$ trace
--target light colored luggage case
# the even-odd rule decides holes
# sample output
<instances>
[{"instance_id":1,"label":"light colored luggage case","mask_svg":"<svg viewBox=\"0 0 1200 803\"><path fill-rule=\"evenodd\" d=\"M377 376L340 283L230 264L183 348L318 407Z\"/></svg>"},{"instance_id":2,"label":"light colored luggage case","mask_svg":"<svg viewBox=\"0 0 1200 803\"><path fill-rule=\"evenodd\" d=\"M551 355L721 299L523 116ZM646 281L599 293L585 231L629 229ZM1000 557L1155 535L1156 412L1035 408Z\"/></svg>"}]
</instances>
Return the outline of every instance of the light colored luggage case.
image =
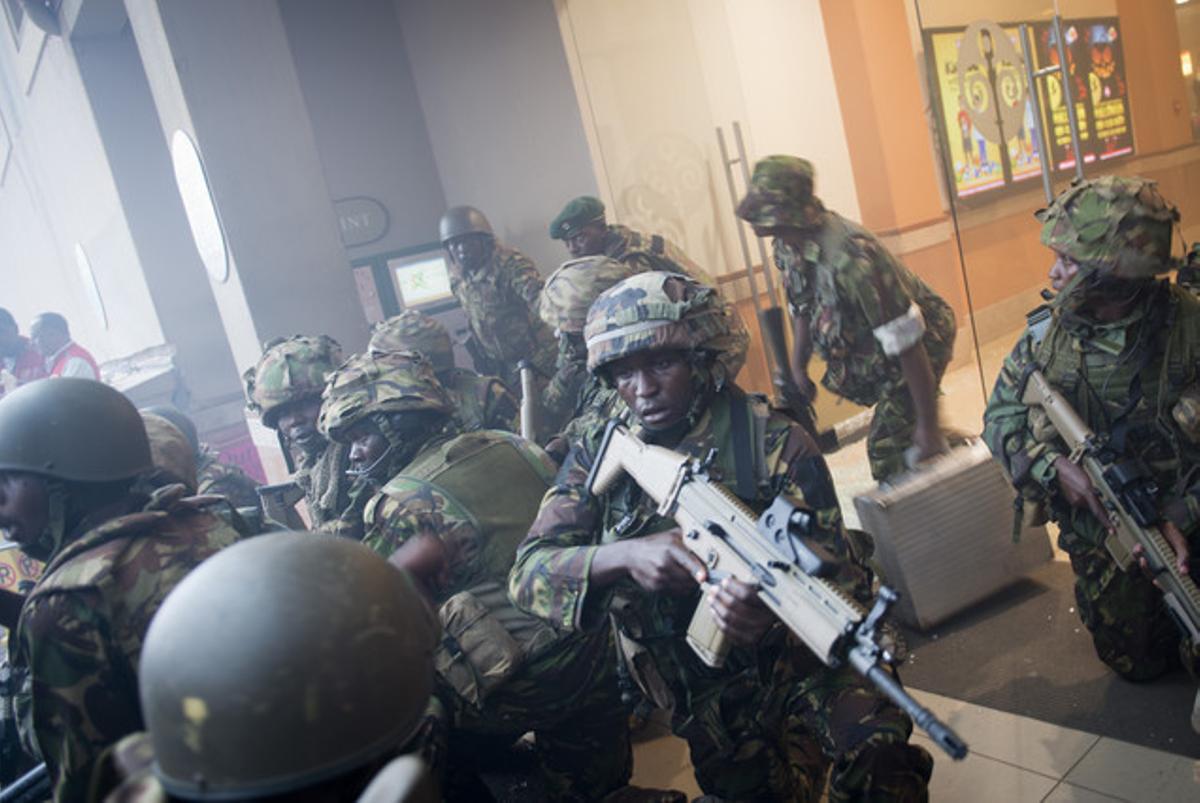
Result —
<instances>
[{"instance_id":1,"label":"light colored luggage case","mask_svg":"<svg viewBox=\"0 0 1200 803\"><path fill-rule=\"evenodd\" d=\"M888 584L902 594L893 611L898 620L924 631L1022 577L1053 556L1045 527L1024 528L1016 545L1012 537L1015 492L983 441L975 440L908 473L891 485L856 497L854 502L862 526L875 540L875 554Z\"/></svg>"}]
</instances>

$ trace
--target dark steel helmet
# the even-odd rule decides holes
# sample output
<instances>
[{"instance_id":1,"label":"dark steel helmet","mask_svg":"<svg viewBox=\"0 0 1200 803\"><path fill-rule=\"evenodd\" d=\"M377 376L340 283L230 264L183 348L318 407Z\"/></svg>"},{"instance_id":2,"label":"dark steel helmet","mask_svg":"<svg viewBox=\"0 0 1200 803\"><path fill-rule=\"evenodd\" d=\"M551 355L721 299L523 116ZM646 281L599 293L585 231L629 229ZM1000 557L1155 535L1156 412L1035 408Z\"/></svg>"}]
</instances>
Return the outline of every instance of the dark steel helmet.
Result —
<instances>
[{"instance_id":1,"label":"dark steel helmet","mask_svg":"<svg viewBox=\"0 0 1200 803\"><path fill-rule=\"evenodd\" d=\"M84 482L108 482L132 478L152 468L151 452L143 421L134 405L118 391L100 382L87 379L58 377L39 380L21 387L0 399L0 470L30 472L67 481Z\"/></svg>"},{"instance_id":2,"label":"dark steel helmet","mask_svg":"<svg viewBox=\"0 0 1200 803\"><path fill-rule=\"evenodd\" d=\"M433 687L433 650L441 634L437 616L408 577L366 546L344 538L281 531L240 542L205 561L169 594L149 627L140 657L139 686L144 718L153 744L157 777L170 794L193 801L282 795L342 775L394 752L411 737L423 718Z\"/></svg>"},{"instance_id":3,"label":"dark steel helmet","mask_svg":"<svg viewBox=\"0 0 1200 803\"><path fill-rule=\"evenodd\" d=\"M442 216L439 223L439 238L443 244L454 238L469 234L483 234L494 236L492 228L486 217L476 208L469 206L457 206L449 209Z\"/></svg>"}]
</instances>

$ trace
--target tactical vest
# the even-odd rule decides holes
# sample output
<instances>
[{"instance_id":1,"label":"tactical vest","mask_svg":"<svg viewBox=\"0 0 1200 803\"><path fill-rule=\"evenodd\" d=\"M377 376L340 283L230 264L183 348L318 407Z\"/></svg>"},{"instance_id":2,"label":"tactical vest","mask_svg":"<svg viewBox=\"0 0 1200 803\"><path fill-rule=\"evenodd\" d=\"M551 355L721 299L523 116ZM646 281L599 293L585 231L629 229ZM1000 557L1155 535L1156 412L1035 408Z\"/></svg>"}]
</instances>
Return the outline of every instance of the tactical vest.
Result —
<instances>
[{"instance_id":1,"label":"tactical vest","mask_svg":"<svg viewBox=\"0 0 1200 803\"><path fill-rule=\"evenodd\" d=\"M384 487L383 492L409 492L413 484L427 486L445 497L480 533L484 546L474 558L478 582L451 595L439 608L444 637L435 654L435 667L440 677L472 705L481 706L489 694L515 674L526 662L558 639L552 628L541 620L517 610L507 597L507 576L518 546L524 538L553 479L549 463L542 465L528 451L533 445L518 446L515 436L493 431L479 431L460 435L424 452Z\"/></svg>"}]
</instances>

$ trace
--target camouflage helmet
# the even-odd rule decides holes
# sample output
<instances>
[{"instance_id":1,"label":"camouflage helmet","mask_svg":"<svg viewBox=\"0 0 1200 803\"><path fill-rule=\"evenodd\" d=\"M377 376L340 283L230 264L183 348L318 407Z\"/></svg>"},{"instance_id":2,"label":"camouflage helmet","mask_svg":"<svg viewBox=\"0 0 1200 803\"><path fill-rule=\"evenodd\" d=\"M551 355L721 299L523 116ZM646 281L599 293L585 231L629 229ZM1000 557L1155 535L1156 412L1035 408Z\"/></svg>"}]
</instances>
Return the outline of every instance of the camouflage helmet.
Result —
<instances>
[{"instance_id":1,"label":"camouflage helmet","mask_svg":"<svg viewBox=\"0 0 1200 803\"><path fill-rule=\"evenodd\" d=\"M731 310L724 304L716 290L681 274L664 272L645 272L625 279L601 294L592 305L588 313L584 334L588 352L588 370L594 373L603 366L634 353L656 349L702 350L720 354L719 343L726 339L734 325Z\"/></svg>"},{"instance_id":2,"label":"camouflage helmet","mask_svg":"<svg viewBox=\"0 0 1200 803\"><path fill-rule=\"evenodd\" d=\"M444 213L439 222L439 239L444 244L454 238L470 234L484 234L490 236L495 236L488 219L476 208L469 206L457 206L449 209Z\"/></svg>"},{"instance_id":3,"label":"camouflage helmet","mask_svg":"<svg viewBox=\"0 0 1200 803\"><path fill-rule=\"evenodd\" d=\"M320 432L333 441L345 442L350 427L370 414L429 410L451 415L455 409L445 390L436 377L431 364L419 353L410 351L354 355L329 376L317 425Z\"/></svg>"},{"instance_id":4,"label":"camouflage helmet","mask_svg":"<svg viewBox=\"0 0 1200 803\"><path fill-rule=\"evenodd\" d=\"M186 436L175 424L163 416L144 410L141 413L149 443L157 484L182 483L191 493L195 493L198 487L196 453Z\"/></svg>"},{"instance_id":5,"label":"camouflage helmet","mask_svg":"<svg viewBox=\"0 0 1200 803\"><path fill-rule=\"evenodd\" d=\"M130 479L152 468L151 451L143 421L134 405L121 393L105 384L91 379L58 377L39 380L20 387L0 398L0 471L28 472L66 481L97 483Z\"/></svg>"},{"instance_id":6,"label":"camouflage helmet","mask_svg":"<svg viewBox=\"0 0 1200 803\"><path fill-rule=\"evenodd\" d=\"M258 413L265 427L275 428L280 407L292 402L320 396L325 386L325 377L342 361L341 346L328 335L296 335L275 340L267 344L256 366L246 371L243 376L249 410Z\"/></svg>"},{"instance_id":7,"label":"camouflage helmet","mask_svg":"<svg viewBox=\"0 0 1200 803\"><path fill-rule=\"evenodd\" d=\"M1042 224L1041 243L1076 262L1084 270L1092 270L1121 279L1138 279L1149 278L1174 267L1171 257L1171 239L1175 223L1179 220L1179 211L1160 195L1156 182L1136 177L1105 176L1083 181L1076 180L1047 207L1034 214Z\"/></svg>"},{"instance_id":8,"label":"camouflage helmet","mask_svg":"<svg viewBox=\"0 0 1200 803\"><path fill-rule=\"evenodd\" d=\"M602 292L634 274L635 270L628 265L603 255L597 255L570 260L562 264L546 281L540 296L539 315L548 326L562 332L578 334L583 332L590 306Z\"/></svg>"},{"instance_id":9,"label":"camouflage helmet","mask_svg":"<svg viewBox=\"0 0 1200 803\"><path fill-rule=\"evenodd\" d=\"M773 154L756 163L747 193L738 205L735 213L755 227L786 227L800 229L810 229L819 225L824 217L824 207L814 194L815 170L811 162L798 157Z\"/></svg>"},{"instance_id":10,"label":"camouflage helmet","mask_svg":"<svg viewBox=\"0 0 1200 803\"><path fill-rule=\"evenodd\" d=\"M283 795L353 771L399 750L421 723L434 685L433 651L441 633L437 617L408 575L359 542L304 533L278 532L242 541L207 559L172 590L149 625L139 660L139 686L142 709L155 756L154 772L169 794L188 800L228 800Z\"/></svg>"},{"instance_id":11,"label":"camouflage helmet","mask_svg":"<svg viewBox=\"0 0 1200 803\"><path fill-rule=\"evenodd\" d=\"M407 310L376 325L369 342L368 352L373 355L389 352L404 351L418 351L431 362L436 374L454 369L455 363L452 343L448 330L436 319L418 310Z\"/></svg>"}]
</instances>

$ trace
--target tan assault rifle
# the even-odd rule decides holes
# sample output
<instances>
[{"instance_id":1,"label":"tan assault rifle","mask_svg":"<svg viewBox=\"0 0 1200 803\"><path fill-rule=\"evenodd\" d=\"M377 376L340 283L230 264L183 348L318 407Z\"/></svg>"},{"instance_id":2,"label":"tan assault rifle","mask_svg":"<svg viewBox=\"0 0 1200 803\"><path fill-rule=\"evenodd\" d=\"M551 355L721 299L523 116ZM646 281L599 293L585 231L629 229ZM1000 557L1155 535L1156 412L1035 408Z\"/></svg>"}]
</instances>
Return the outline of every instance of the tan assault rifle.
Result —
<instances>
[{"instance_id":1,"label":"tan assault rifle","mask_svg":"<svg viewBox=\"0 0 1200 803\"><path fill-rule=\"evenodd\" d=\"M1147 468L1140 460L1113 454L1103 439L1098 438L1059 392L1053 388L1036 366L1032 364L1023 376L1022 402L1028 406L1040 406L1070 451L1069 459L1085 470L1109 515L1108 521L1102 523L1114 529L1104 541L1107 550L1121 570L1128 570L1134 559L1132 553L1135 546L1141 545L1150 571L1162 592L1169 611L1184 635L1194 644L1200 643L1200 591L1190 577L1177 571L1174 551L1158 527L1157 486Z\"/></svg>"},{"instance_id":2,"label":"tan assault rifle","mask_svg":"<svg viewBox=\"0 0 1200 803\"><path fill-rule=\"evenodd\" d=\"M967 755L967 745L931 712L910 696L885 667L893 657L879 645L877 629L898 594L884 586L869 615L823 578L836 569L835 561L825 550L804 541L814 522L811 512L782 495L758 518L708 473L715 451L703 462L665 448L646 444L614 420L609 424L587 483L591 494L601 494L625 472L659 505L657 513L675 520L683 532L683 544L706 565L710 584L729 576L758 587L760 600L826 664L834 668L847 662L904 711L950 755L959 760ZM700 600L689 626L686 640L708 666L721 667L731 645L713 617L707 603Z\"/></svg>"}]
</instances>

